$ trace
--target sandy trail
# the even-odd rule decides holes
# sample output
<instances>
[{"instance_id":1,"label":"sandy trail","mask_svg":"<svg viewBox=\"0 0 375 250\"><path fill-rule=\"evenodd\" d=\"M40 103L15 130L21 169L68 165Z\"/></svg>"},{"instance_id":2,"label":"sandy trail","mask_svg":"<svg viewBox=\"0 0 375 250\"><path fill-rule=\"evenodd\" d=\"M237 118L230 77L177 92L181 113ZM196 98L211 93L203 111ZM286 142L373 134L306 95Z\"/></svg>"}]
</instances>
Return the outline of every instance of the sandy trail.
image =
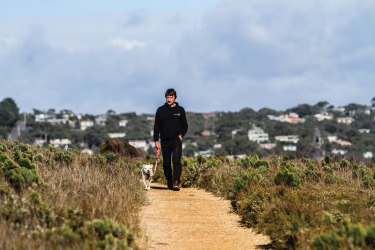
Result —
<instances>
[{"instance_id":1,"label":"sandy trail","mask_svg":"<svg viewBox=\"0 0 375 250\"><path fill-rule=\"evenodd\" d=\"M141 212L141 225L145 229L146 239L143 248L150 249L261 249L265 249L270 242L268 237L255 233L252 229L241 227L239 223L239 216L230 212L230 202L215 196L205 191L192 188L183 188L178 192L176 192L166 189L164 185L157 184L153 184L151 190L147 192L148 202L143 208Z\"/></svg>"}]
</instances>

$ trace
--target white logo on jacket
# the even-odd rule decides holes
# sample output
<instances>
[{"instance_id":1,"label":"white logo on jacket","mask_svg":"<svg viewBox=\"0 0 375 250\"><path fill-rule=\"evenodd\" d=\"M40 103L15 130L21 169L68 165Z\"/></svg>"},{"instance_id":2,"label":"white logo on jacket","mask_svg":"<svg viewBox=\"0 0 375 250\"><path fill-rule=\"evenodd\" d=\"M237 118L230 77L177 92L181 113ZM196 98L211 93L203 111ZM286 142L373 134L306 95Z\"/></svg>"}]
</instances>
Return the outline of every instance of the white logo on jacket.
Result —
<instances>
[{"instance_id":1,"label":"white logo on jacket","mask_svg":"<svg viewBox=\"0 0 375 250\"><path fill-rule=\"evenodd\" d=\"M177 114L173 114L173 115L180 116L180 113L175 113Z\"/></svg>"}]
</instances>

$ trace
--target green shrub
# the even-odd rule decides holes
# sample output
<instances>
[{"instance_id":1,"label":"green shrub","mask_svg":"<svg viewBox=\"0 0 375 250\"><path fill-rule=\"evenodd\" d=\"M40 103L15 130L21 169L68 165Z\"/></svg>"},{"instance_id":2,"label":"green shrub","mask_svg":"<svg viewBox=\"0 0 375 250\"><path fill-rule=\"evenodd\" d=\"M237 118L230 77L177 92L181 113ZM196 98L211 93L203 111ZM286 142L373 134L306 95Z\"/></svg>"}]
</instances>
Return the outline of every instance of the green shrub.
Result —
<instances>
[{"instance_id":1,"label":"green shrub","mask_svg":"<svg viewBox=\"0 0 375 250\"><path fill-rule=\"evenodd\" d=\"M106 152L105 157L108 162L112 162L116 159L116 155L113 153L107 153Z\"/></svg>"},{"instance_id":2,"label":"green shrub","mask_svg":"<svg viewBox=\"0 0 375 250\"><path fill-rule=\"evenodd\" d=\"M0 162L5 162L8 158L8 157L4 152L0 152Z\"/></svg>"},{"instance_id":3,"label":"green shrub","mask_svg":"<svg viewBox=\"0 0 375 250\"><path fill-rule=\"evenodd\" d=\"M41 154L37 154L35 158L36 161L42 163L43 161L43 156Z\"/></svg>"},{"instance_id":4,"label":"green shrub","mask_svg":"<svg viewBox=\"0 0 375 250\"><path fill-rule=\"evenodd\" d=\"M28 169L36 169L36 165L32 163L31 163L30 159L26 158L20 158L19 161L20 166Z\"/></svg>"},{"instance_id":5,"label":"green shrub","mask_svg":"<svg viewBox=\"0 0 375 250\"><path fill-rule=\"evenodd\" d=\"M260 160L256 161L253 165L254 168L258 168L262 167L262 166L267 168L269 167L269 163L267 161L263 160Z\"/></svg>"},{"instance_id":6,"label":"green shrub","mask_svg":"<svg viewBox=\"0 0 375 250\"><path fill-rule=\"evenodd\" d=\"M373 175L368 174L366 175L362 178L362 186L366 188L375 187L375 179Z\"/></svg>"},{"instance_id":7,"label":"green shrub","mask_svg":"<svg viewBox=\"0 0 375 250\"><path fill-rule=\"evenodd\" d=\"M350 162L344 159L343 158L340 162L340 167L343 168L350 168L351 166Z\"/></svg>"},{"instance_id":8,"label":"green shrub","mask_svg":"<svg viewBox=\"0 0 375 250\"><path fill-rule=\"evenodd\" d=\"M314 171L307 169L306 168L305 173L306 179L313 181L317 181L321 180L322 174L318 171Z\"/></svg>"},{"instance_id":9,"label":"green shrub","mask_svg":"<svg viewBox=\"0 0 375 250\"><path fill-rule=\"evenodd\" d=\"M9 183L18 191L22 188L25 181L22 175L21 175L14 169L9 169L11 170L7 170L5 175L8 179Z\"/></svg>"},{"instance_id":10,"label":"green shrub","mask_svg":"<svg viewBox=\"0 0 375 250\"><path fill-rule=\"evenodd\" d=\"M206 162L206 158L204 157L200 154L198 154L196 160L197 158L197 162L200 164L204 164Z\"/></svg>"},{"instance_id":11,"label":"green shrub","mask_svg":"<svg viewBox=\"0 0 375 250\"><path fill-rule=\"evenodd\" d=\"M301 181L298 175L293 173L291 173L286 169L284 169L276 174L275 178L274 176L274 181L276 185L284 185L295 188L299 188L301 184Z\"/></svg>"},{"instance_id":12,"label":"green shrub","mask_svg":"<svg viewBox=\"0 0 375 250\"><path fill-rule=\"evenodd\" d=\"M342 240L340 236L333 232L326 234L322 234L314 238L313 243L313 248L321 250L328 250L341 249L342 245Z\"/></svg>"},{"instance_id":13,"label":"green shrub","mask_svg":"<svg viewBox=\"0 0 375 250\"><path fill-rule=\"evenodd\" d=\"M365 238L366 245L372 248L375 248L375 224L372 225L367 228L367 230Z\"/></svg>"},{"instance_id":14,"label":"green shrub","mask_svg":"<svg viewBox=\"0 0 375 250\"><path fill-rule=\"evenodd\" d=\"M242 202L241 203L237 209L238 210L239 210L242 215L242 222L246 225L250 227L252 227L258 224L260 219L261 213L264 211L265 207L265 198L263 193L261 192L257 192L252 194L248 197Z\"/></svg>"},{"instance_id":15,"label":"green shrub","mask_svg":"<svg viewBox=\"0 0 375 250\"><path fill-rule=\"evenodd\" d=\"M329 156L325 156L323 160L323 163L326 164L331 164L332 162L332 158Z\"/></svg>"},{"instance_id":16,"label":"green shrub","mask_svg":"<svg viewBox=\"0 0 375 250\"><path fill-rule=\"evenodd\" d=\"M332 184L337 183L337 177L335 175L331 174L327 174L325 177L324 182L327 184Z\"/></svg>"},{"instance_id":17,"label":"green shrub","mask_svg":"<svg viewBox=\"0 0 375 250\"><path fill-rule=\"evenodd\" d=\"M75 157L71 152L67 151L66 150L63 154L63 162L64 160L65 164L69 164L68 165L72 163Z\"/></svg>"}]
</instances>

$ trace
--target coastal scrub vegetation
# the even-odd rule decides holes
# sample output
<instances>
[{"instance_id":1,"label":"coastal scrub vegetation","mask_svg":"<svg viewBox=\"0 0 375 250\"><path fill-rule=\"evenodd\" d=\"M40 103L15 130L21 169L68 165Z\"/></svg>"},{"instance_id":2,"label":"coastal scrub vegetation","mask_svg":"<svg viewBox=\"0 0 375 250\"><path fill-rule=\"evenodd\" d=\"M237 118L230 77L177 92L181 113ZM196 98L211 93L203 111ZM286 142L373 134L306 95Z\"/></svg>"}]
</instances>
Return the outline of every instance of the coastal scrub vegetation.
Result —
<instances>
[{"instance_id":1,"label":"coastal scrub vegetation","mask_svg":"<svg viewBox=\"0 0 375 250\"><path fill-rule=\"evenodd\" d=\"M4 249L56 249L60 248L89 249L122 249L137 248L136 238L141 234L138 215L140 207L143 203L145 198L136 169L136 165L128 158L122 158L110 153L93 156L81 154L79 150L71 149L64 151L51 147L45 148L16 142L0 141L0 246Z\"/></svg>"},{"instance_id":2,"label":"coastal scrub vegetation","mask_svg":"<svg viewBox=\"0 0 375 250\"><path fill-rule=\"evenodd\" d=\"M249 227L253 227L258 232L269 236L274 248L289 249L351 249L355 248L370 249L375 248L375 164L368 162L356 162L345 160L335 160L328 156L320 161L305 158L297 159L289 159L289 157L277 157L265 159L261 159L256 155L231 161L224 157L215 157L205 158L199 155L195 158L183 158L183 173L181 181L181 185L185 187L197 187L207 190L230 200L234 211L240 215L243 224ZM159 181L164 182L161 169L154 177Z\"/></svg>"}]
</instances>

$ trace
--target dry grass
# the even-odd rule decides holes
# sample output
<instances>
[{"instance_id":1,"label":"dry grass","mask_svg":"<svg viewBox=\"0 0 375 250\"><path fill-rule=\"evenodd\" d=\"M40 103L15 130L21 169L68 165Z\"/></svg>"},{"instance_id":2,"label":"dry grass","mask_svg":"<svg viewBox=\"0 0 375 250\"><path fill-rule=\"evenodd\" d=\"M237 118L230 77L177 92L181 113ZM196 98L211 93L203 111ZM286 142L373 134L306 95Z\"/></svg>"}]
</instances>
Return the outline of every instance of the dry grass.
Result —
<instances>
[{"instance_id":1,"label":"dry grass","mask_svg":"<svg viewBox=\"0 0 375 250\"><path fill-rule=\"evenodd\" d=\"M1 155L0 166L0 249L44 249L67 248L107 248L126 249L130 247L137 248L134 239L141 235L139 224L139 210L145 199L145 193L141 185L136 165L126 158L115 159L111 158L106 159L105 155L91 156L71 150L65 152L51 148L46 149L24 144L1 141L0 146ZM26 158L27 156L36 167L39 181L28 183L22 179L18 184L14 182L5 162L14 162L13 166L20 174L23 168L22 164L17 167L22 158Z\"/></svg>"}]
</instances>

